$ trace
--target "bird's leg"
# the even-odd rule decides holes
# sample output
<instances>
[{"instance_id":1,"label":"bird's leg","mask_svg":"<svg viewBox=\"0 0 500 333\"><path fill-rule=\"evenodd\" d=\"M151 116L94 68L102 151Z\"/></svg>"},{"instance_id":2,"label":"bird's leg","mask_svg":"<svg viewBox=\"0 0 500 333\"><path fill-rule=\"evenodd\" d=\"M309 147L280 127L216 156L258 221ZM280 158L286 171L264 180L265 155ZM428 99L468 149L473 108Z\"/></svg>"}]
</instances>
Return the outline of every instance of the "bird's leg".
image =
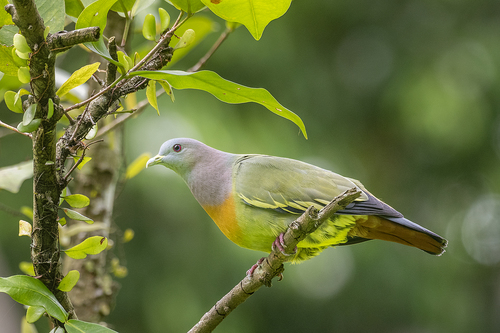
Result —
<instances>
[{"instance_id":1,"label":"bird's leg","mask_svg":"<svg viewBox=\"0 0 500 333\"><path fill-rule=\"evenodd\" d=\"M272 246L272 250L276 250L276 247L283 255L287 256L291 256L296 254L297 250L297 246L296 245L292 254L285 253L285 249L286 245L284 243L284 233L280 233L279 235L273 243Z\"/></svg>"},{"instance_id":2,"label":"bird's leg","mask_svg":"<svg viewBox=\"0 0 500 333\"><path fill-rule=\"evenodd\" d=\"M259 259L256 264L253 265L246 273L247 276L252 276L254 271L255 271L255 270L265 259L265 257L263 257Z\"/></svg>"}]
</instances>

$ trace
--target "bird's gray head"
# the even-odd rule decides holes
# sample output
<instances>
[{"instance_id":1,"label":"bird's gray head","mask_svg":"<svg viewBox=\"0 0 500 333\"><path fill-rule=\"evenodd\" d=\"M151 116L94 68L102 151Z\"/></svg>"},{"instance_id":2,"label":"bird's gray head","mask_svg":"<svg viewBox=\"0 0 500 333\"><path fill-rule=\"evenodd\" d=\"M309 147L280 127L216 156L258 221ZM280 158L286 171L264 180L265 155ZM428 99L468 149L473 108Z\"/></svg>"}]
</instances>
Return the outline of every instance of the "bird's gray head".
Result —
<instances>
[{"instance_id":1,"label":"bird's gray head","mask_svg":"<svg viewBox=\"0 0 500 333\"><path fill-rule=\"evenodd\" d=\"M164 142L160 148L158 155L148 160L146 167L161 164L183 176L193 168L196 163L201 160L203 156L208 154L213 149L196 140L187 138L176 138Z\"/></svg>"}]
</instances>

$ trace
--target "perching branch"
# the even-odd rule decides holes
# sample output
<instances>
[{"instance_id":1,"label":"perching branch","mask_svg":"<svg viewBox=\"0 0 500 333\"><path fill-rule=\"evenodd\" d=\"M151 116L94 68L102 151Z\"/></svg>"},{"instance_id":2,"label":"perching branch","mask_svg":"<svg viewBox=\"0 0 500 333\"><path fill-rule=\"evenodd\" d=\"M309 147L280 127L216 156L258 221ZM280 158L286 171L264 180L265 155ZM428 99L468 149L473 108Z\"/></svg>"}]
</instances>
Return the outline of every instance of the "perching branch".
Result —
<instances>
[{"instance_id":1,"label":"perching branch","mask_svg":"<svg viewBox=\"0 0 500 333\"><path fill-rule=\"evenodd\" d=\"M48 34L46 41L51 52L56 53L63 52L75 45L88 42L94 42L98 41L100 34L100 27L91 27L70 31L68 32L64 31L53 34Z\"/></svg>"},{"instance_id":2,"label":"perching branch","mask_svg":"<svg viewBox=\"0 0 500 333\"><path fill-rule=\"evenodd\" d=\"M30 138L32 138L32 135L29 133L19 132L21 131L17 130L18 129L5 123L1 121L0 122L0 126L4 127L18 133L26 136Z\"/></svg>"},{"instance_id":3,"label":"perching branch","mask_svg":"<svg viewBox=\"0 0 500 333\"><path fill-rule=\"evenodd\" d=\"M290 252L285 254L277 250L273 249L269 256L260 260L260 264L251 276L247 276L242 280L228 293L211 308L188 333L212 332L237 306L241 304L262 286L271 286L271 280L275 277L280 275L284 270L283 264L289 257L287 254L292 254L293 250L297 244L318 228L322 223L328 219L336 212L343 209L361 195L361 191L353 188L346 191L332 200L329 204L319 211L312 206L307 209L297 220L290 224L283 237L285 252Z\"/></svg>"}]
</instances>

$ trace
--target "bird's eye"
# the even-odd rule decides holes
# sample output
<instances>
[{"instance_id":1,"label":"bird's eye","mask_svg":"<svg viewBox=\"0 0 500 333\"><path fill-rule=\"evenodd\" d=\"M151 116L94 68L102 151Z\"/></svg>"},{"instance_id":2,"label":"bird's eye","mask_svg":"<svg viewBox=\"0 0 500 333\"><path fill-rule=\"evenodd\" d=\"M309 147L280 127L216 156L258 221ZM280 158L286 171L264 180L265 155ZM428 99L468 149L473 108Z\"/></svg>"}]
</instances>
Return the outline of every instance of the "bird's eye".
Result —
<instances>
[{"instance_id":1,"label":"bird's eye","mask_svg":"<svg viewBox=\"0 0 500 333\"><path fill-rule=\"evenodd\" d=\"M176 144L174 145L173 146L173 150L176 152L180 152L182 148L180 144Z\"/></svg>"}]
</instances>

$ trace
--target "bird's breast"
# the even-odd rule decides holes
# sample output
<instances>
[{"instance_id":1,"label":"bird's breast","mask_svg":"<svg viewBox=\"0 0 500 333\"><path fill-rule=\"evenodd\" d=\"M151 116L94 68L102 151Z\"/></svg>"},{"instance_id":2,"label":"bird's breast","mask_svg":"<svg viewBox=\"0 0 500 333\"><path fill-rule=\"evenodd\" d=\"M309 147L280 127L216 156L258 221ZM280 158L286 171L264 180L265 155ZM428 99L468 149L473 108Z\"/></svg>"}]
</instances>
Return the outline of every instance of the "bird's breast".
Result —
<instances>
[{"instance_id":1,"label":"bird's breast","mask_svg":"<svg viewBox=\"0 0 500 333\"><path fill-rule=\"evenodd\" d=\"M237 222L236 215L234 200L232 196L231 196L224 200L222 204L214 205L202 205L203 208L216 224L226 237L235 243L239 245L241 244L242 238L241 230Z\"/></svg>"}]
</instances>

